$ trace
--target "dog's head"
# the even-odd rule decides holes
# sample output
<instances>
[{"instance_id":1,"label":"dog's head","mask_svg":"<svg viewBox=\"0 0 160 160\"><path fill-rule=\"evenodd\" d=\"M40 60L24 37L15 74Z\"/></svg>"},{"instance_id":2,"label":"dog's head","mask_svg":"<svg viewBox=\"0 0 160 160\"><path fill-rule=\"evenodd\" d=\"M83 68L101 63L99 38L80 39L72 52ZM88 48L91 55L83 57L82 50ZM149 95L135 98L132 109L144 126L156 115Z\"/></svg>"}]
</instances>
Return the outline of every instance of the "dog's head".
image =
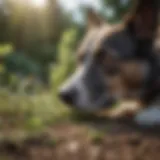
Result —
<instances>
[{"instance_id":1,"label":"dog's head","mask_svg":"<svg viewBox=\"0 0 160 160\"><path fill-rule=\"evenodd\" d=\"M146 63L134 61L133 58L136 54L138 42L142 40L147 41L152 39L155 33L155 20L151 19L154 17L155 19L155 12L152 7L146 5L145 7L141 4L136 11L125 23L116 25L109 25L105 23L100 17L91 10L88 14L88 31L81 45L78 50L78 66L76 71L73 75L62 87L60 91L60 96L62 100L70 105L82 110L89 111L93 111L111 106L118 101L123 98L127 96L132 96L139 91L148 74L149 70ZM140 6L142 10L138 10Z\"/></svg>"}]
</instances>

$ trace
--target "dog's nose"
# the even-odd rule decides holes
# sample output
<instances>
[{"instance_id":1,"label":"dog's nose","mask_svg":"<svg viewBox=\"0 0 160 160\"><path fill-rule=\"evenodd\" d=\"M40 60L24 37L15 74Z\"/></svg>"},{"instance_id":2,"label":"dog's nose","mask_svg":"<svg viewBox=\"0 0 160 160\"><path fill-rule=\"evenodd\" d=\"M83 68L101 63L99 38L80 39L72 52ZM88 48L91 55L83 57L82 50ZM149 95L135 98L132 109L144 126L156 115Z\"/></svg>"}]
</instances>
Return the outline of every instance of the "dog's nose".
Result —
<instances>
[{"instance_id":1,"label":"dog's nose","mask_svg":"<svg viewBox=\"0 0 160 160\"><path fill-rule=\"evenodd\" d=\"M76 94L75 90L74 92L72 91L60 91L59 94L60 99L67 104L72 105L74 104Z\"/></svg>"}]
</instances>

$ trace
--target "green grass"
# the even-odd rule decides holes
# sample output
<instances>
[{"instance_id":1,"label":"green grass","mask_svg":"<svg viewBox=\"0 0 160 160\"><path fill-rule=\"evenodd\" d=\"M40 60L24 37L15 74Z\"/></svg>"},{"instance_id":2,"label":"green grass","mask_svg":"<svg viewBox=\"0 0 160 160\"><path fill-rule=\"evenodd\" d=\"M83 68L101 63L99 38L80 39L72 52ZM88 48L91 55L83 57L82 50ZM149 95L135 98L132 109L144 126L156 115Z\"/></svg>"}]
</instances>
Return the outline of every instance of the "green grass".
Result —
<instances>
[{"instance_id":1,"label":"green grass","mask_svg":"<svg viewBox=\"0 0 160 160\"><path fill-rule=\"evenodd\" d=\"M68 108L63 106L58 100L54 94L50 93L45 93L34 96L18 95L10 94L6 91L1 91L0 94L0 128L3 128L7 125L5 124L17 127L21 127L28 130L34 130L41 129L46 126L49 125L57 123L61 121L66 121L66 119L68 119L71 112Z\"/></svg>"},{"instance_id":2,"label":"green grass","mask_svg":"<svg viewBox=\"0 0 160 160\"><path fill-rule=\"evenodd\" d=\"M74 125L83 122L89 121L96 120L95 116L77 112L69 109L61 103L57 97L55 92L47 92L34 96L30 96L14 94L12 95L5 91L0 90L0 132L1 130L0 137L0 143L11 144L17 148L22 148L20 147L24 145L30 143L36 143L39 145L43 144L43 145L51 147L55 147L60 144L64 141L63 137L59 137L53 132L52 134L52 128L54 131L54 124L56 129L56 125L68 122ZM86 134L88 135L91 141L94 145L98 145L102 143L104 139L105 132L101 131L96 128L88 127ZM0 160L4 158L6 157L0 157Z\"/></svg>"},{"instance_id":3,"label":"green grass","mask_svg":"<svg viewBox=\"0 0 160 160\"><path fill-rule=\"evenodd\" d=\"M96 130L89 130L89 136L93 144L98 144L102 143L105 136L104 132Z\"/></svg>"}]
</instances>

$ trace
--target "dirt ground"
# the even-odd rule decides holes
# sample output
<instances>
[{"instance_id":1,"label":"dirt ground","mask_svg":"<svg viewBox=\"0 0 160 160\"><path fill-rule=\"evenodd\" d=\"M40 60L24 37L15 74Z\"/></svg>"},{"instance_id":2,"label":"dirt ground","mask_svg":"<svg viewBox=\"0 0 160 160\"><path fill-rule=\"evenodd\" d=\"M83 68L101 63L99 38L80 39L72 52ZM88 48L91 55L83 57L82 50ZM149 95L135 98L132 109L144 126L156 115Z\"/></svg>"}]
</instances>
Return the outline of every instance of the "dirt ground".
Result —
<instances>
[{"instance_id":1,"label":"dirt ground","mask_svg":"<svg viewBox=\"0 0 160 160\"><path fill-rule=\"evenodd\" d=\"M121 122L109 122L99 122L79 123L75 124L75 123L58 124L54 126L47 128L46 131L39 135L35 135L24 140L20 142L13 142L6 140L1 141L0 146L0 153L1 159L6 160L160 160L160 134L159 127L150 129L144 128L140 128L131 123Z\"/></svg>"}]
</instances>

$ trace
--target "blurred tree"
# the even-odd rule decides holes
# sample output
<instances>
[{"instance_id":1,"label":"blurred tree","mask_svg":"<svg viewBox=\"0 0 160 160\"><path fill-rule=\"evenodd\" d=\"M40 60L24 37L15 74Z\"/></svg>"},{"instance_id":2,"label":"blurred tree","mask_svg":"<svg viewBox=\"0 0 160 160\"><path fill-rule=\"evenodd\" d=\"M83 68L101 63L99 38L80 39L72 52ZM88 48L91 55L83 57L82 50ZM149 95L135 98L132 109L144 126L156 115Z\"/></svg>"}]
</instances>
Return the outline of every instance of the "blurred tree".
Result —
<instances>
[{"instance_id":1,"label":"blurred tree","mask_svg":"<svg viewBox=\"0 0 160 160\"><path fill-rule=\"evenodd\" d=\"M1 4L0 11L0 27L1 27L3 31L7 31L9 33L3 32L3 37L1 35L1 39L4 39L13 43L13 44L17 50L23 50L28 47L33 46L33 43L41 42L57 44L58 41L64 29L69 26L72 22L72 20L68 14L64 13L64 12L60 7L57 1L58 0L46 0L46 6L40 8L34 7L31 1L21 0L15 1L17 0L3 0L4 4Z\"/></svg>"},{"instance_id":2,"label":"blurred tree","mask_svg":"<svg viewBox=\"0 0 160 160\"><path fill-rule=\"evenodd\" d=\"M72 25L73 25L72 17L71 17L69 13L67 13L60 7L58 2L56 1L58 0L46 0L48 1L48 5L46 9L47 10L48 24L49 26L50 40L55 43L58 42L59 42L61 35L64 30Z\"/></svg>"},{"instance_id":3,"label":"blurred tree","mask_svg":"<svg viewBox=\"0 0 160 160\"><path fill-rule=\"evenodd\" d=\"M8 35L9 37L8 30L8 26L9 28L7 21L8 23L8 16L6 8L4 4L3 2L2 4L3 0L0 5L0 28L1 32L0 37L0 42L1 44L6 42L7 40L8 42Z\"/></svg>"},{"instance_id":4,"label":"blurred tree","mask_svg":"<svg viewBox=\"0 0 160 160\"><path fill-rule=\"evenodd\" d=\"M102 0L102 9L101 11L104 16L107 17L108 21L112 22L116 22L120 20L121 20L125 13L127 13L129 9L133 4L133 0Z\"/></svg>"},{"instance_id":5,"label":"blurred tree","mask_svg":"<svg viewBox=\"0 0 160 160\"><path fill-rule=\"evenodd\" d=\"M0 29L3 30L0 37L0 42L11 43L15 49L15 51L18 54L24 53L31 59L42 66L43 77L47 84L49 80L49 67L51 63L55 62L57 53L57 47L62 34L65 29L73 25L72 18L70 15L61 9L57 1L58 0L46 0L46 5L40 8L34 7L31 1L21 0L2 0L3 4L0 7ZM17 60L16 56L14 60ZM16 54L12 55L15 56Z\"/></svg>"}]
</instances>

